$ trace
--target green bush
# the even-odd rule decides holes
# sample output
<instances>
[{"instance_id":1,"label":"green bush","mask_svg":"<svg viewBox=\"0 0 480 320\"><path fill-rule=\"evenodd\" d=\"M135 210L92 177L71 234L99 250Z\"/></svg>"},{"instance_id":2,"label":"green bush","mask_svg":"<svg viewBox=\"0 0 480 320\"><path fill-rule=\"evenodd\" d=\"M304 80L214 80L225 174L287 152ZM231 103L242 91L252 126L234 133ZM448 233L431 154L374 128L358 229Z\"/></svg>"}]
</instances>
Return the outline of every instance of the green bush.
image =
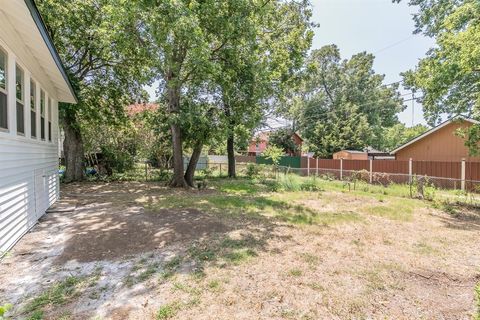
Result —
<instances>
[{"instance_id":1,"label":"green bush","mask_svg":"<svg viewBox=\"0 0 480 320\"><path fill-rule=\"evenodd\" d=\"M5 317L5 313L6 313L13 308L13 305L9 304L3 304L5 305L0 305L0 320L6 319Z\"/></svg>"},{"instance_id":2,"label":"green bush","mask_svg":"<svg viewBox=\"0 0 480 320\"><path fill-rule=\"evenodd\" d=\"M303 191L320 191L323 189L319 187L315 178L311 178L305 181L300 185L300 189Z\"/></svg>"},{"instance_id":3,"label":"green bush","mask_svg":"<svg viewBox=\"0 0 480 320\"><path fill-rule=\"evenodd\" d=\"M281 173L278 180L280 188L285 191L300 191L301 189L302 182L300 177L296 175L292 174L287 174L283 175Z\"/></svg>"},{"instance_id":4,"label":"green bush","mask_svg":"<svg viewBox=\"0 0 480 320\"><path fill-rule=\"evenodd\" d=\"M252 163L248 163L246 167L246 173L245 173L247 177L251 179L259 175L260 171L260 169L257 165Z\"/></svg>"},{"instance_id":5,"label":"green bush","mask_svg":"<svg viewBox=\"0 0 480 320\"><path fill-rule=\"evenodd\" d=\"M101 148L104 162L107 168L109 168L118 173L123 173L134 168L135 162L134 156L130 153L122 150L117 150L113 148L107 147L109 146L105 146Z\"/></svg>"}]
</instances>

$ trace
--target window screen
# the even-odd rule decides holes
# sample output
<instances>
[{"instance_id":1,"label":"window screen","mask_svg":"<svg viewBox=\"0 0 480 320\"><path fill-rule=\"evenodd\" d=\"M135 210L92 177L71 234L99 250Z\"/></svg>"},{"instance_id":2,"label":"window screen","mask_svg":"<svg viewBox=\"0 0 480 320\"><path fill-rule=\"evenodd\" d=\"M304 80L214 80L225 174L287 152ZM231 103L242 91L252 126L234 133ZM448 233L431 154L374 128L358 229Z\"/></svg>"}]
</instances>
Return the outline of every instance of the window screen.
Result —
<instances>
[{"instance_id":1,"label":"window screen","mask_svg":"<svg viewBox=\"0 0 480 320\"><path fill-rule=\"evenodd\" d=\"M7 94L7 56L5 52L0 48L0 128L4 129L8 129L8 115Z\"/></svg>"},{"instance_id":2,"label":"window screen","mask_svg":"<svg viewBox=\"0 0 480 320\"><path fill-rule=\"evenodd\" d=\"M30 109L31 117L31 135L34 139L37 136L36 131L36 85L35 83L32 79L30 82L30 101L31 111Z\"/></svg>"},{"instance_id":3,"label":"window screen","mask_svg":"<svg viewBox=\"0 0 480 320\"><path fill-rule=\"evenodd\" d=\"M40 98L40 115L41 119L40 123L41 139L44 140L45 140L45 93L42 89L41 91Z\"/></svg>"},{"instance_id":4,"label":"window screen","mask_svg":"<svg viewBox=\"0 0 480 320\"><path fill-rule=\"evenodd\" d=\"M17 132L23 134L25 133L24 114L24 72L17 64L16 69L16 114Z\"/></svg>"}]
</instances>

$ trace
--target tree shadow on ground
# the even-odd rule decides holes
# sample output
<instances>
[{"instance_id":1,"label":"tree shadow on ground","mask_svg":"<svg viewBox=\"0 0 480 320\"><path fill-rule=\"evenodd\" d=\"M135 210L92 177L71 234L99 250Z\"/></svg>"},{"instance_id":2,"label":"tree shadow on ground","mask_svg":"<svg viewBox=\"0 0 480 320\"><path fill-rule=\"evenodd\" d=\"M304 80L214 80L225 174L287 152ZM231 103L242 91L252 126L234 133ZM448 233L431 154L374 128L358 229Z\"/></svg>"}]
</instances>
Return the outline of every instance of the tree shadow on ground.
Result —
<instances>
[{"instance_id":1,"label":"tree shadow on ground","mask_svg":"<svg viewBox=\"0 0 480 320\"><path fill-rule=\"evenodd\" d=\"M203 205L179 206L173 205L167 208L146 209L140 199L147 198L149 203L157 196L190 199L208 197L212 193L221 198L214 190L196 191L173 191L154 184L77 184L64 187L62 199L48 214L41 218L38 225L19 242L6 266L0 266L3 271L18 265L19 273L29 275L28 279L13 287L6 282L0 287L0 291L10 301L20 305L34 301L34 296L45 292L72 275L83 277L94 272L95 266L102 267L105 281L121 281L123 287L133 287L125 294L131 298L145 294L150 289L136 285L157 274L166 279L176 273L201 273L208 264L233 265L256 256L262 251L268 251L268 240L279 236L275 231L277 224L259 215L247 214L235 215L221 214L222 206L217 211L215 203L211 203L210 210ZM50 308L49 316L54 316L58 308ZM66 301L63 307L70 308L72 302ZM90 287L82 295L94 293ZM22 314L22 306L15 313ZM117 294L113 287L110 294Z\"/></svg>"},{"instance_id":2,"label":"tree shadow on ground","mask_svg":"<svg viewBox=\"0 0 480 320\"><path fill-rule=\"evenodd\" d=\"M480 207L463 203L449 203L447 204L443 204L442 211L446 213L446 215L440 218L445 224L448 228L464 230L480 231Z\"/></svg>"}]
</instances>

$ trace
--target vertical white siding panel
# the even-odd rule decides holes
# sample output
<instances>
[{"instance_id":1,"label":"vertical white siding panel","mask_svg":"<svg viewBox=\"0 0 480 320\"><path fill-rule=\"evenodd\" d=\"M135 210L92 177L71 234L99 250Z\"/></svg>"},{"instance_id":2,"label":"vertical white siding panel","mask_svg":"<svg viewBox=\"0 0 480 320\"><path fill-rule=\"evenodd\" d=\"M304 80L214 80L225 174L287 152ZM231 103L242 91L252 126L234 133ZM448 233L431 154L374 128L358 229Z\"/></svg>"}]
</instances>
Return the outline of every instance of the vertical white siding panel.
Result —
<instances>
[{"instance_id":1,"label":"vertical white siding panel","mask_svg":"<svg viewBox=\"0 0 480 320\"><path fill-rule=\"evenodd\" d=\"M24 95L25 95L24 99L25 107L25 112L24 116L25 120L25 137L31 138L31 121L30 123L31 116L30 95L30 72L26 69L25 68L24 75L24 79L25 83L24 85L25 91Z\"/></svg>"},{"instance_id":2,"label":"vertical white siding panel","mask_svg":"<svg viewBox=\"0 0 480 320\"><path fill-rule=\"evenodd\" d=\"M7 60L7 80L8 94L7 98L8 106L8 128L9 132L12 136L16 135L16 102L15 93L16 95L15 86L15 66L16 62L13 53L9 50Z\"/></svg>"}]
</instances>

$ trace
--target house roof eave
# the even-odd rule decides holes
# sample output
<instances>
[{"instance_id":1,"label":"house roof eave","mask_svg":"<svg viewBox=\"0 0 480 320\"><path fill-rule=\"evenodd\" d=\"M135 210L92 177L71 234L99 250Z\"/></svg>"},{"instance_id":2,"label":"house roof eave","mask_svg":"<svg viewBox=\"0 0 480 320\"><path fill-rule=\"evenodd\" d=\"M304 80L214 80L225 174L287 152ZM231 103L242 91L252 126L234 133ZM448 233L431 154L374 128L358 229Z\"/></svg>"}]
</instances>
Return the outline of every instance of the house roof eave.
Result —
<instances>
[{"instance_id":1,"label":"house roof eave","mask_svg":"<svg viewBox=\"0 0 480 320\"><path fill-rule=\"evenodd\" d=\"M66 73L65 68L51 37L48 31L44 21L36 5L34 0L24 0L25 3L37 27L39 32L51 55L58 69L69 89L72 96L76 103L78 103L78 98L74 89Z\"/></svg>"}]
</instances>

